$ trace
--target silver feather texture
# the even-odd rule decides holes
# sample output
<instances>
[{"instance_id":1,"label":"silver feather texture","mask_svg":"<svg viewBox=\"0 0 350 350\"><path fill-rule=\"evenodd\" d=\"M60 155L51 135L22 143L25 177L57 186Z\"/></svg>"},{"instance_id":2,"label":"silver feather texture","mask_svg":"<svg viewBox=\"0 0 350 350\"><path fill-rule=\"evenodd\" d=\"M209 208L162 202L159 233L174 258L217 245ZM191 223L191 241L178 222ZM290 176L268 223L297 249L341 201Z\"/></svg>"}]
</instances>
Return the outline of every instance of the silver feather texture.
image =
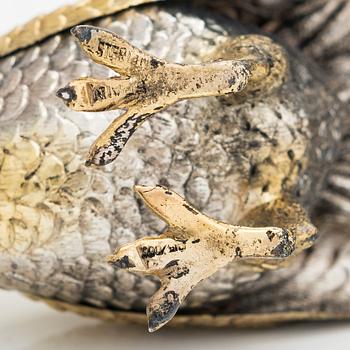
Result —
<instances>
[{"instance_id":1,"label":"silver feather texture","mask_svg":"<svg viewBox=\"0 0 350 350\"><path fill-rule=\"evenodd\" d=\"M86 59L69 34L65 32L5 58L0 61L0 209L0 287L14 289L47 298L111 309L142 309L158 286L153 278L142 278L122 270L116 270L103 261L116 247L146 235L153 235L164 230L164 224L153 216L135 197L131 189L136 182L148 185L163 184L183 195L195 206L217 219L233 222L255 206L277 199L283 191L283 181L299 168L304 158L308 158L308 166L292 187L310 209L316 200L311 194L318 192L327 169L335 158L335 143L341 138L341 102L326 95L325 90L301 59L296 58L292 66L297 82L291 82L281 96L269 96L252 103L236 105L227 99L211 98L181 102L148 121L138 130L116 162L102 170L87 169L82 165L90 144L116 115L106 111L97 115L69 111L53 94L56 90L73 79L83 76L106 77L110 72ZM191 293L186 305L204 310L211 305L235 305L229 310L263 312L313 309L321 310L327 297L339 290L339 303L347 298L348 268L347 240L343 233L348 220L340 217L332 228L324 224L322 229L328 236L316 248L287 269L265 273L231 265L203 283ZM204 60L227 36L247 31L241 25L223 22L207 14L203 15L183 9L161 6L155 10L150 6L97 20L94 24L114 31L135 45L171 62L197 63ZM313 87L320 88L324 98L317 106L305 102L310 96L315 98L318 92L304 93ZM260 183L256 170L277 175L272 183ZM287 41L292 30L281 30L280 34ZM338 235L329 236L337 224L340 228ZM346 94L339 88L339 97L346 100ZM340 280L331 279L335 272ZM288 297L290 302L282 303Z\"/></svg>"}]
</instances>

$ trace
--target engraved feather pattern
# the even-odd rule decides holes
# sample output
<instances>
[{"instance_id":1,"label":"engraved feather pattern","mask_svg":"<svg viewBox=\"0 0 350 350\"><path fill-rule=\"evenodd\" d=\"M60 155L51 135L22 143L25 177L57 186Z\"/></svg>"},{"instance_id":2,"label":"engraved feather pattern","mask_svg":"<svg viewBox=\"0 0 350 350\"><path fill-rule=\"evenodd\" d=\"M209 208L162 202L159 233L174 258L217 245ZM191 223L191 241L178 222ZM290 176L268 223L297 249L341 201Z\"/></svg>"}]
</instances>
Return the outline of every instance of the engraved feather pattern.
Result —
<instances>
[{"instance_id":1,"label":"engraved feather pattern","mask_svg":"<svg viewBox=\"0 0 350 350\"><path fill-rule=\"evenodd\" d=\"M170 116L171 110L161 113L158 123L146 123L118 164L108 169L103 173L86 169L82 164L87 148L91 141L111 119L111 114L103 113L96 117L83 113L68 113L54 95L54 91L74 77L108 74L105 68L93 65L86 61L70 36L57 35L44 43L5 59L1 64L2 80L7 82L7 89L0 94L4 101L1 122L6 132L1 134L1 141L4 146L1 158L2 165L0 179L4 210L0 220L4 230L1 236L1 285L50 298L56 298L71 302L85 302L92 305L128 308L142 307L158 285L151 279L142 279L122 270L117 271L103 262L116 246L134 240L135 234L139 236L161 231L164 225L145 211L136 201L131 189L135 182L146 183L168 183L182 194L186 191L193 202L204 208L210 201L213 208L207 207L207 213L211 210L216 217L224 219L230 217L233 203L225 208L218 206L214 198L222 198L222 193L227 189L216 189L216 183L220 180L213 177L222 169L222 177L229 169L226 164L227 157L221 146L214 146L217 168L212 176L183 154L201 142L193 120L184 118L174 121ZM149 16L131 11L124 21L112 21L109 17L101 23L140 46L148 46L150 51L162 50L163 57L180 62L186 58L182 56L186 48L188 61L196 61L197 49L193 45L203 33L205 42L223 39L217 33L204 26L204 22L179 15L174 17L164 11L159 14L157 32ZM175 113L195 116L191 109L201 111L201 103L192 106L185 102L175 108ZM182 140L175 149L170 145L181 136ZM146 149L143 145L145 138L148 144ZM193 35L192 26L198 33Z\"/></svg>"},{"instance_id":2,"label":"engraved feather pattern","mask_svg":"<svg viewBox=\"0 0 350 350\"><path fill-rule=\"evenodd\" d=\"M227 11L228 3L224 0L217 5L217 10L221 11L231 18L238 19L244 23L257 22L263 29L276 35L285 43L300 50L320 64L328 76L328 83L332 91L336 92L342 102L347 103L350 99L350 58L349 54L350 32L350 2L346 0L332 0L288 1L272 0L267 3L263 1L249 1L249 7L246 1L238 1L232 6L231 11ZM349 151L348 135L350 131L348 112L342 120L344 134L336 164L332 169L332 174L328 179L328 188L322 195L327 204L348 212L350 208L350 197L349 193L350 184L349 159L347 155Z\"/></svg>"},{"instance_id":3,"label":"engraved feather pattern","mask_svg":"<svg viewBox=\"0 0 350 350\"><path fill-rule=\"evenodd\" d=\"M350 71L349 67L350 61L349 51L350 41L350 2L345 0L333 0L329 1L321 0L315 1L306 1L299 4L290 9L287 16L284 20L288 21L289 26L280 26L276 31L285 41L297 47L318 61L322 65L329 76L329 83L331 88L336 91L339 99L345 103L348 103L350 99ZM328 189L324 192L323 197L327 203L335 206L339 209L348 212L350 207L350 197L349 193L350 185L349 160L347 156L349 149L348 135L350 131L348 113L342 122L344 133L336 164L332 169L332 173L328 179Z\"/></svg>"},{"instance_id":4,"label":"engraved feather pattern","mask_svg":"<svg viewBox=\"0 0 350 350\"><path fill-rule=\"evenodd\" d=\"M136 133L116 163L108 166L104 170L86 169L83 164L89 145L115 116L115 112L103 112L96 115L68 111L54 96L56 89L74 79L84 76L105 77L111 75L109 71L88 61L68 34L64 33L52 37L39 44L2 59L0 63L0 231L0 286L70 303L79 303L102 308L140 310L159 286L153 278L142 278L123 270L113 269L104 259L118 246L143 236L161 232L165 225L149 213L130 190L137 182L147 185L164 184L188 199L195 206L217 219L232 222L257 205L274 200L281 192L292 187L306 204L311 204L310 193L318 192L324 174L318 174L321 163L326 169L334 158L334 144L340 137L339 105L334 105L330 112L318 117L317 111L332 101L326 97L314 111L300 109L299 101L291 102L290 90L298 96L297 88L288 86L282 93L287 103L283 104L274 96L269 96L252 107L246 104L235 107L228 99L212 98L181 102L146 122ZM263 274L259 267L230 265L197 287L188 298L186 306L208 311L213 304L218 310L223 301L231 300L234 307L225 311L246 312L270 312L280 309L282 297L275 300L270 288L290 279L290 283L280 287L281 295L291 298L282 311L301 310L321 310L323 301L336 290L334 283L327 291L325 282L340 270L344 278L337 283L341 300L345 300L347 289L347 253L343 220L339 226L339 242L327 251L327 239L323 241L290 268ZM198 63L227 39L228 30L213 20L205 20L173 10L154 11L147 8L142 10L130 10L116 17L107 17L93 23L115 32L135 45L171 62ZM319 255L327 257L321 259L326 263L330 254L334 266L324 274L324 265L319 263L320 274L313 280L307 278L315 267L312 263ZM312 84L309 72L292 67L305 86ZM303 296L315 296L315 305L305 304ZM311 134L321 120L323 125L318 134ZM261 173L270 175L270 181L262 183ZM310 289L309 281L316 281L319 288ZM324 231L332 232L335 228L325 226ZM296 273L301 266L305 267L301 274ZM297 295L290 295L290 290L297 290ZM314 182L315 174L321 178Z\"/></svg>"}]
</instances>

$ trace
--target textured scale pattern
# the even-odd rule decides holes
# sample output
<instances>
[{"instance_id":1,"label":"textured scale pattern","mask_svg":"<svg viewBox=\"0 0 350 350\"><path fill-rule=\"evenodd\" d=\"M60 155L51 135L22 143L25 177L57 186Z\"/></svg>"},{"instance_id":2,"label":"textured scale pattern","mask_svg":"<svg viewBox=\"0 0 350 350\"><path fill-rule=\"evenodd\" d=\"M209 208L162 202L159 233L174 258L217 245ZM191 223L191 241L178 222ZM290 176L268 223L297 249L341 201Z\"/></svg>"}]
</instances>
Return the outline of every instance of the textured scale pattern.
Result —
<instances>
[{"instance_id":1,"label":"textured scale pattern","mask_svg":"<svg viewBox=\"0 0 350 350\"><path fill-rule=\"evenodd\" d=\"M147 235L153 235L164 230L164 224L150 213L134 195L131 189L135 183L149 185L164 184L188 199L194 206L217 219L233 223L246 211L257 205L277 198L282 190L294 185L302 197L315 190L310 173L306 172L297 185L291 182L305 166L303 158L311 151L312 161L319 166L325 156L329 162L333 157L331 141L340 137L339 127L336 123L336 106L314 140L325 147L308 149L309 129L319 123L319 119L309 120L297 104L282 104L273 96L267 97L253 108L243 104L235 109L228 99L221 98L201 99L182 102L155 116L138 130L116 162L101 170L87 169L82 165L90 144L115 116L115 112L94 114L71 112L53 95L56 90L73 79L83 76L106 77L110 72L86 59L70 36L66 33L51 37L42 43L3 59L0 63L0 158L1 169L0 176L0 287L19 290L49 298L101 307L129 309L142 309L159 284L153 278L142 278L122 270L116 270L103 261L117 246ZM204 21L189 15L163 10L157 16L150 8L142 10L131 10L116 17L108 17L93 23L114 31L135 45L171 62L195 63L204 60L207 54L224 41L227 34L223 28L212 20ZM188 299L187 306L203 309L205 305L239 297L241 308L254 304L254 296L239 294L253 289L257 291L290 278L293 284L299 278L296 274L299 265L295 264L293 268L265 274L261 279L261 269L252 272L251 267L230 265L197 287ZM271 173L271 183L259 183L259 172ZM334 268L347 270L343 263L347 258L344 250ZM307 87L311 79L308 73L297 72ZM273 306L271 292L260 296ZM268 310L269 305L261 304L260 312ZM297 260L303 265L303 256Z\"/></svg>"},{"instance_id":2,"label":"textured scale pattern","mask_svg":"<svg viewBox=\"0 0 350 350\"><path fill-rule=\"evenodd\" d=\"M308 0L294 1L272 0L237 0L230 6L226 0L220 0L212 7L217 11L232 19L238 20L242 23L249 25L253 24L257 25L267 32L273 33L283 42L305 53L323 67L329 76L330 83L342 101L348 101L350 96L349 53L350 31L350 4L348 0Z\"/></svg>"},{"instance_id":3,"label":"textured scale pattern","mask_svg":"<svg viewBox=\"0 0 350 350\"><path fill-rule=\"evenodd\" d=\"M242 288L238 286L231 298L231 304L222 309L218 304L219 313L243 313L272 314L277 311L292 312L327 313L329 318L337 314L344 318L349 318L349 288L350 282L349 273L350 245L348 237L345 233L348 225L348 217L344 215L334 215L323 218L319 239L312 248L293 262L288 269L282 269L266 273L264 277L254 282L247 282Z\"/></svg>"},{"instance_id":4,"label":"textured scale pattern","mask_svg":"<svg viewBox=\"0 0 350 350\"><path fill-rule=\"evenodd\" d=\"M339 99L345 103L348 103L350 99L350 58L349 54L350 40L350 2L346 0L317 0L313 1L305 1L292 7L288 12L288 19L284 19L290 24L278 29L277 33L290 44L297 47L312 57L324 67L329 77L329 83L333 91L336 91ZM347 155L350 149L348 140L350 131L349 118L343 119L343 127L344 133L338 158L335 166L332 170L332 174L328 179L328 190L325 191L323 197L328 204L334 205L339 209L349 212L350 208L350 174L348 168L350 163Z\"/></svg>"},{"instance_id":5,"label":"textured scale pattern","mask_svg":"<svg viewBox=\"0 0 350 350\"><path fill-rule=\"evenodd\" d=\"M0 55L5 55L14 51L20 48L26 47L49 36L82 22L96 18L119 12L128 8L144 3L146 0L83 0L76 3L64 6L49 14L36 17L23 26L16 27L13 31L4 36L0 37ZM156 0L149 0L146 2L152 2Z\"/></svg>"},{"instance_id":6,"label":"textured scale pattern","mask_svg":"<svg viewBox=\"0 0 350 350\"><path fill-rule=\"evenodd\" d=\"M350 56L349 52L350 44L350 2L346 0L309 0L305 1L255 0L249 0L249 7L246 0L238 1L232 6L231 11L227 11L227 2L223 0L217 6L217 10L221 9L225 15L245 23L256 23L266 31L274 34L283 42L303 52L320 64L326 73L329 86L337 95L342 102L348 103L350 99ZM348 117L342 120L343 139L336 166L331 169L332 174L328 179L328 188L323 194L323 198L328 205L332 205L343 211L350 212L350 184L349 159L348 155L350 148L349 141L350 126Z\"/></svg>"},{"instance_id":7,"label":"textured scale pattern","mask_svg":"<svg viewBox=\"0 0 350 350\"><path fill-rule=\"evenodd\" d=\"M228 171L227 156L220 145L214 145L212 153L218 166L211 175L195 161L185 155L202 142L193 120L179 117L174 119L169 113L194 115L202 110L201 101L191 104L184 102L159 114L158 118L145 123L141 130L137 132L118 162L110 166L103 172L85 168L82 164L90 143L112 119L115 113L101 113L97 116L86 113L70 113L54 95L55 90L73 78L90 75L103 76L110 73L104 68L88 62L70 36L55 35L43 44L5 59L1 64L2 80L7 82L1 88L2 111L0 121L5 131L0 135L2 144L0 181L1 197L1 243L0 286L38 294L48 298L56 298L70 302L82 302L102 307L108 305L118 308L141 308L158 286L153 279L143 279L122 270L117 271L103 262L116 246L132 241L139 237L161 231L165 226L137 202L131 189L135 183L165 183L181 194L185 193L194 204L221 219L230 219L232 207L217 206L226 188L217 189L213 177L221 171L223 175ZM222 40L217 31L225 32L216 26L215 31L205 26L204 21L180 15L176 17L162 11L158 16L156 27L147 15L131 11L120 20L104 19L98 24L113 30L133 43L169 60L177 62L197 62L204 41L208 47L213 42ZM228 276L219 276L209 283L215 291L218 279L224 289L232 289L233 272ZM13 168L17 169L14 179Z\"/></svg>"}]
</instances>

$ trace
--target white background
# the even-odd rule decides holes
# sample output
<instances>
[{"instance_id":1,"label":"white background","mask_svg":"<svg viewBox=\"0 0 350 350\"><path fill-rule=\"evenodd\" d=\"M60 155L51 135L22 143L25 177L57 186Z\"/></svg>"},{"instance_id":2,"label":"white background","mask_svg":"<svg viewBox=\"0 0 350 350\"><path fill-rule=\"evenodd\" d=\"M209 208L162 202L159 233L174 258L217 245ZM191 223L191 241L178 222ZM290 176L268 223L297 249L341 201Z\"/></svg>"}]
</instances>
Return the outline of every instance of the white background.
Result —
<instances>
[{"instance_id":1,"label":"white background","mask_svg":"<svg viewBox=\"0 0 350 350\"><path fill-rule=\"evenodd\" d=\"M266 349L272 350L307 349L350 349L350 323L302 324L274 329L244 331L228 329L224 330L212 329L189 329L185 330L165 328L154 334L147 334L146 327L130 326L118 326L101 322L97 320L84 318L71 314L58 312L39 302L33 302L14 292L0 291L0 350L50 350L61 349L87 350L122 349L128 350L141 348L145 350L199 349L203 350L214 349L222 350L227 349L253 350ZM0 0L0 35L10 30L16 25L21 24L35 16L52 10L64 4L73 3L75 0Z\"/></svg>"}]
</instances>

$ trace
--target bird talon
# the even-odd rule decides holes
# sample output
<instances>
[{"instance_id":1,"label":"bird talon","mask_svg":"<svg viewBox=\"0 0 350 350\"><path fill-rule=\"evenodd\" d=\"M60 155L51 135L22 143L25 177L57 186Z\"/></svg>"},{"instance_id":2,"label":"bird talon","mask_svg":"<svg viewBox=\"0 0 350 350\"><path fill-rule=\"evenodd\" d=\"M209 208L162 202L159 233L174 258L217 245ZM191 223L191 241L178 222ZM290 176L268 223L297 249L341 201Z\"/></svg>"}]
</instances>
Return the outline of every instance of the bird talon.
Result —
<instances>
[{"instance_id":1,"label":"bird talon","mask_svg":"<svg viewBox=\"0 0 350 350\"><path fill-rule=\"evenodd\" d=\"M232 45L238 48L232 51L232 59L194 65L184 65L168 63L135 47L114 33L96 27L85 25L81 25L73 28L71 32L78 42L82 50L93 60L114 70L119 75L109 79L102 79L84 78L73 81L64 88L58 90L57 95L68 107L78 111L99 111L121 109L126 109L125 113L114 121L98 138L89 151L87 164L105 165L113 161L120 153L129 139L137 128L150 116L181 100L209 96L218 96L234 93L239 93L251 86L259 86L253 91L263 90L264 80L270 73L271 63L275 58L278 62L283 61L284 54L281 48L275 44L276 57L270 55L268 48L272 46L272 40L261 36L242 36ZM251 50L245 50L244 42L248 45ZM260 45L264 50L254 50ZM286 72L281 68L281 77ZM261 54L267 50L269 54Z\"/></svg>"},{"instance_id":2,"label":"bird talon","mask_svg":"<svg viewBox=\"0 0 350 350\"><path fill-rule=\"evenodd\" d=\"M119 248L109 259L110 264L118 268L125 268L131 271L155 275L160 279L162 286L150 300L147 310L150 331L154 331L170 321L185 298L195 285L213 274L219 269L234 260L245 259L283 259L291 255L295 248L295 237L289 230L277 227L247 227L230 225L211 219L194 208L180 196L176 193L161 186L150 187L142 186L135 186L134 190L138 193L146 204L162 219L168 223L168 230L163 234L157 237L142 238Z\"/></svg>"}]
</instances>

